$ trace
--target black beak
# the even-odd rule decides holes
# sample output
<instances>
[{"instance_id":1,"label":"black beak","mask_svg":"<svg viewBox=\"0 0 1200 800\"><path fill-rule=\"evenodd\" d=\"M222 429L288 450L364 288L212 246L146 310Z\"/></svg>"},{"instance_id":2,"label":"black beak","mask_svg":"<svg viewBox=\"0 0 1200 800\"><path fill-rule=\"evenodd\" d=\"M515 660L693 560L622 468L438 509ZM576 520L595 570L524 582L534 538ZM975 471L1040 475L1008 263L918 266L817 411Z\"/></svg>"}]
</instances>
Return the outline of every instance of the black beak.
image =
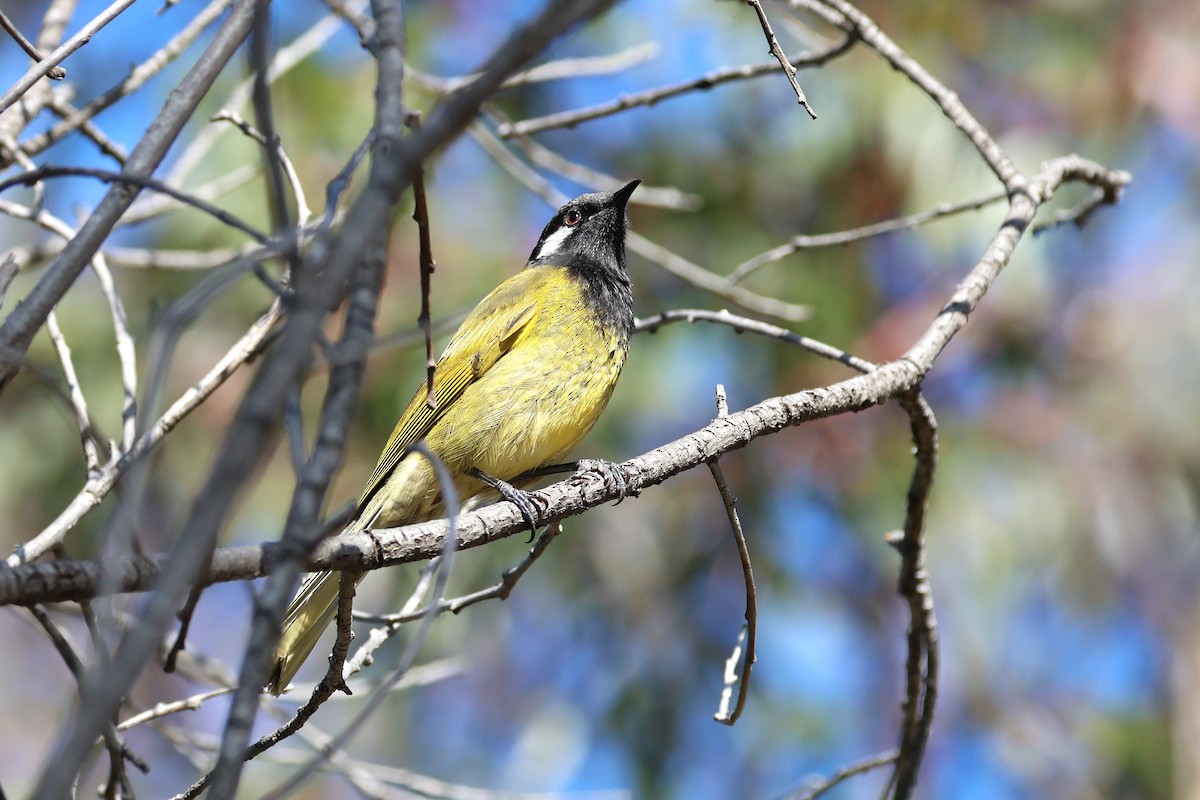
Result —
<instances>
[{"instance_id":1,"label":"black beak","mask_svg":"<svg viewBox=\"0 0 1200 800\"><path fill-rule=\"evenodd\" d=\"M613 193L614 206L620 210L624 210L629 199L636 187L642 182L641 179L635 179L620 189Z\"/></svg>"}]
</instances>

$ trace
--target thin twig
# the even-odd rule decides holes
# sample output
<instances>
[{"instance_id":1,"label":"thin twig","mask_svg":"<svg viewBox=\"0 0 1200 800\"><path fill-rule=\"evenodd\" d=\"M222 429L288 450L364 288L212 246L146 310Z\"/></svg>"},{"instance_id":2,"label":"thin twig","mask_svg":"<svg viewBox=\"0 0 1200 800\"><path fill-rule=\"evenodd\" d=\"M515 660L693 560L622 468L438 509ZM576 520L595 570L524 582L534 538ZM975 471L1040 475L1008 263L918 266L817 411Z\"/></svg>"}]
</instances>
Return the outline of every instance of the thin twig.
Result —
<instances>
[{"instance_id":1,"label":"thin twig","mask_svg":"<svg viewBox=\"0 0 1200 800\"><path fill-rule=\"evenodd\" d=\"M738 283L763 266L805 249L845 245L890 232L913 228L930 221L971 210L976 210L1005 199L1007 195L1006 190L999 190L973 199L956 203L941 203L934 208L907 216L887 220L856 228L825 234L796 236L787 243L756 256L742 263L729 273L727 280L732 283Z\"/></svg>"},{"instance_id":2,"label":"thin twig","mask_svg":"<svg viewBox=\"0 0 1200 800\"><path fill-rule=\"evenodd\" d=\"M137 186L125 180L111 187L76 235L23 301L0 325L0 352L14 354L0 362L0 391L20 369L23 356L51 308L55 306L103 244L137 194ZM229 16L196 64L172 91L162 109L132 152L122 174L128 178L146 178L154 172L200 101L247 34L252 14L247 6L239 4ZM64 790L65 786L58 784L52 788Z\"/></svg>"},{"instance_id":3,"label":"thin twig","mask_svg":"<svg viewBox=\"0 0 1200 800\"><path fill-rule=\"evenodd\" d=\"M14 253L10 252L5 257L2 263L0 261L0 306L2 306L8 289L12 281L19 271L18 260Z\"/></svg>"},{"instance_id":4,"label":"thin twig","mask_svg":"<svg viewBox=\"0 0 1200 800\"><path fill-rule=\"evenodd\" d=\"M915 387L898 397L898 401L909 417L914 449L915 464L907 497L904 528L889 540L902 555L898 591L909 607L910 625L907 637L906 684L900 745L891 782L893 800L908 800L914 789L931 727L937 695L937 683L940 659L933 599L925 561L924 538L925 515L937 465L937 425L932 411L919 389Z\"/></svg>"},{"instance_id":5,"label":"thin twig","mask_svg":"<svg viewBox=\"0 0 1200 800\"><path fill-rule=\"evenodd\" d=\"M431 409L436 406L434 383L437 361L434 354L431 315L431 277L437 266L432 254L431 238L423 168L418 168L413 181L414 209L412 217L418 227L421 309L417 322L424 335L426 354L426 403Z\"/></svg>"},{"instance_id":6,"label":"thin twig","mask_svg":"<svg viewBox=\"0 0 1200 800\"><path fill-rule=\"evenodd\" d=\"M736 644L725 665L724 683L718 710L714 716L715 721L731 726L735 724L742 714L748 697L753 666L756 661L757 594L748 547L736 505L736 501L716 457L707 462L723 503L738 552L743 574L745 590L744 624L739 632ZM716 388L717 418L725 418L728 414L728 404L724 385L718 384ZM739 683L736 702L733 708L728 708L734 683ZM743 666L740 680L736 671L739 663Z\"/></svg>"},{"instance_id":7,"label":"thin twig","mask_svg":"<svg viewBox=\"0 0 1200 800\"><path fill-rule=\"evenodd\" d=\"M198 693L186 698L171 702L159 703L147 710L128 718L117 725L118 730L125 731L137 726L151 722L182 711L198 710L206 700L226 695L234 691L233 687L221 687L209 691Z\"/></svg>"},{"instance_id":8,"label":"thin twig","mask_svg":"<svg viewBox=\"0 0 1200 800\"><path fill-rule=\"evenodd\" d=\"M775 73L780 67L776 60L759 64L720 68L690 80L636 93L624 95L617 99L585 108L528 119L499 127L498 134L502 139L531 134L558 128L572 128L582 123L617 114L636 107L654 105L664 100L698 91L704 91L725 83L751 79ZM820 66L848 51L855 44L855 37L849 35L825 49L792 57L789 62L798 68Z\"/></svg>"},{"instance_id":9,"label":"thin twig","mask_svg":"<svg viewBox=\"0 0 1200 800\"><path fill-rule=\"evenodd\" d=\"M28 40L4 12L0 9L0 26L13 38L29 57L36 61L42 61L45 57L36 47L33 43ZM66 70L61 67L54 67L45 75L53 80L63 80L66 76Z\"/></svg>"},{"instance_id":10,"label":"thin twig","mask_svg":"<svg viewBox=\"0 0 1200 800\"><path fill-rule=\"evenodd\" d=\"M556 173L574 182L603 191L614 191L625 185L626 181L597 170L576 163L527 136L515 136L510 139L533 164ZM698 195L683 192L673 187L648 186L642 183L630 201L633 205L652 206L684 211L695 211L702 207L703 199ZM488 115L495 120L497 125L510 123L506 115L493 105L488 107Z\"/></svg>"},{"instance_id":11,"label":"thin twig","mask_svg":"<svg viewBox=\"0 0 1200 800\"><path fill-rule=\"evenodd\" d=\"M135 433L136 395L137 378L135 348L124 310L103 254L98 252L93 258L91 264L109 308L113 324L124 395L121 449L125 453L132 447ZM47 319L48 329L63 364L70 394L83 437L89 477L93 477L99 466L99 452L87 452L95 436L95 429L87 413L87 408L70 360L70 354L53 313ZM35 211L26 207L0 200L0 213L33 221L67 241L77 234L74 228L44 210Z\"/></svg>"},{"instance_id":12,"label":"thin twig","mask_svg":"<svg viewBox=\"0 0 1200 800\"><path fill-rule=\"evenodd\" d=\"M100 126L91 120L84 120L79 125L78 129L83 136L94 144L101 153L113 159L119 166L124 166L128 158L128 154L125 148L112 139ZM47 105L53 113L64 120L79 112L58 92L52 92ZM27 152L31 152L25 144L21 148Z\"/></svg>"},{"instance_id":13,"label":"thin twig","mask_svg":"<svg viewBox=\"0 0 1200 800\"><path fill-rule=\"evenodd\" d=\"M253 180L258 175L259 169L253 164L239 164L227 173L186 191L191 197L211 202ZM141 198L122 216L121 225L130 225L150 219L186 206L186 204L166 194L154 194Z\"/></svg>"},{"instance_id":14,"label":"thin twig","mask_svg":"<svg viewBox=\"0 0 1200 800\"><path fill-rule=\"evenodd\" d=\"M356 612L355 619L359 621L385 625L395 629L404 624L420 619L429 613L440 614L448 612L456 614L475 604L492 599L507 600L516 585L529 569L544 553L550 544L562 531L561 521L552 521L543 530L529 550L525 558L515 566L502 572L500 580L491 586L451 599L445 599L421 609L406 608L395 614L372 614Z\"/></svg>"},{"instance_id":15,"label":"thin twig","mask_svg":"<svg viewBox=\"0 0 1200 800\"><path fill-rule=\"evenodd\" d=\"M231 123L246 135L265 148L272 149L278 159L291 189L297 208L296 228L302 230L306 227L312 214L296 169L280 142L276 140L274 147L270 146L265 135L234 111L223 110L211 116L210 121L214 122L223 121Z\"/></svg>"},{"instance_id":16,"label":"thin twig","mask_svg":"<svg viewBox=\"0 0 1200 800\"><path fill-rule=\"evenodd\" d=\"M43 58L29 70L0 97L0 113L7 109L31 88L37 81L46 76L64 59L89 42L92 37L136 1L134 0L117 0L101 12L65 43Z\"/></svg>"},{"instance_id":17,"label":"thin twig","mask_svg":"<svg viewBox=\"0 0 1200 800\"><path fill-rule=\"evenodd\" d=\"M776 59L783 70L797 97L798 102L807 112L814 121L818 117L808 102L803 91L796 78L797 68L790 62L780 46L762 6L760 0L746 0L747 4L754 8L769 46L769 52Z\"/></svg>"},{"instance_id":18,"label":"thin twig","mask_svg":"<svg viewBox=\"0 0 1200 800\"><path fill-rule=\"evenodd\" d=\"M431 587L438 571L439 562L436 557L422 566L413 589L398 614L377 616L354 612L353 618L357 621L365 621L383 623L382 627L375 628L370 631L365 642L360 645L352 657L345 664L343 678L346 680L372 662L375 651L398 632L404 623L424 616L428 609L420 609L421 603Z\"/></svg>"},{"instance_id":19,"label":"thin twig","mask_svg":"<svg viewBox=\"0 0 1200 800\"><path fill-rule=\"evenodd\" d=\"M213 0L192 19L187 26L148 59L132 69L125 79L79 109L68 114L63 120L44 132L31 137L22 143L23 150L32 155L36 155L80 128L102 111L136 92L151 78L175 60L232 4L233 0Z\"/></svg>"},{"instance_id":20,"label":"thin twig","mask_svg":"<svg viewBox=\"0 0 1200 800\"><path fill-rule=\"evenodd\" d=\"M662 49L656 42L647 42L615 53L601 56L561 59L544 63L514 75L502 84L502 89L507 90L536 83L583 77L606 75L626 71L656 58ZM441 77L407 66L406 74L409 79L423 88L442 94L447 94L467 84L477 76Z\"/></svg>"},{"instance_id":21,"label":"thin twig","mask_svg":"<svg viewBox=\"0 0 1200 800\"><path fill-rule=\"evenodd\" d=\"M672 309L650 317L635 320L634 333L655 333L659 328L672 323L685 322L690 323L703 322L727 326L739 333L748 332L797 346L822 357L841 363L863 373L869 372L877 367L871 362L819 341L771 324L731 313L727 310L714 311L701 309Z\"/></svg>"},{"instance_id":22,"label":"thin twig","mask_svg":"<svg viewBox=\"0 0 1200 800\"><path fill-rule=\"evenodd\" d=\"M626 237L628 248L688 283L711 292L748 310L788 322L802 321L811 316L811 309L753 293L739 286L733 286L725 279L630 230ZM493 134L480 124L474 124L468 129L471 136L503 169L540 196L552 207L561 206L568 199L537 172L520 160Z\"/></svg>"},{"instance_id":23,"label":"thin twig","mask_svg":"<svg viewBox=\"0 0 1200 800\"><path fill-rule=\"evenodd\" d=\"M70 349L59 326L56 313L52 312L47 318L47 331L61 363L68 389L68 393L80 432L88 474L93 475L100 467L100 457L95 429L90 417L86 400L79 383Z\"/></svg>"},{"instance_id":24,"label":"thin twig","mask_svg":"<svg viewBox=\"0 0 1200 800\"><path fill-rule=\"evenodd\" d=\"M110 313L113 326L123 393L121 451L128 452L133 448L137 434L136 422L137 410L137 359L134 341L124 307L103 253L97 252L91 262L92 271L96 276Z\"/></svg>"},{"instance_id":25,"label":"thin twig","mask_svg":"<svg viewBox=\"0 0 1200 800\"><path fill-rule=\"evenodd\" d=\"M335 35L343 30L342 23L334 14L323 17L285 46L277 49L267 73L269 81L273 83L317 52ZM170 183L179 183L194 171L204 160L224 131L221 127L209 127L204 129L188 143L176 162L168 169L166 181ZM253 76L236 85L221 104L220 108L240 109L251 99L253 80ZM366 6L366 0L354 0L346 5L360 11Z\"/></svg>"},{"instance_id":26,"label":"thin twig","mask_svg":"<svg viewBox=\"0 0 1200 800\"><path fill-rule=\"evenodd\" d=\"M898 755L898 749L870 757L851 765L841 768L828 778L822 780L807 788L790 793L779 800L816 800L846 780L886 765L894 763Z\"/></svg>"},{"instance_id":27,"label":"thin twig","mask_svg":"<svg viewBox=\"0 0 1200 800\"><path fill-rule=\"evenodd\" d=\"M29 186L46 179L66 177L89 177L111 184L121 184L151 189L204 212L226 225L242 232L264 245L270 240L268 236L234 215L184 191L175 188L153 177L136 175L95 168L55 166L43 166L33 170L24 172L0 182L0 193L15 186Z\"/></svg>"},{"instance_id":28,"label":"thin twig","mask_svg":"<svg viewBox=\"0 0 1200 800\"><path fill-rule=\"evenodd\" d=\"M930 74L926 69L913 59L885 34L871 18L845 0L787 0L794 7L807 8L828 14L832 9L843 24L850 26L851 33L877 52L895 69L930 96L948 119L970 140L983 159L1008 191L1012 193L1022 188L1023 177L1011 160L998 145L989 133L969 111L958 96Z\"/></svg>"},{"instance_id":29,"label":"thin twig","mask_svg":"<svg viewBox=\"0 0 1200 800\"><path fill-rule=\"evenodd\" d=\"M313 690L309 699L286 723L248 747L239 763L253 759L298 731L333 694L345 685L342 675L343 667L352 635L349 622L355 591L355 581L352 573L343 573L339 586L336 616L338 620L338 635L329 660L329 666L324 677ZM219 761L215 767L172 800L189 800L209 788L218 775ZM215 796L222 787L214 786L210 796ZM223 740L219 751L224 748Z\"/></svg>"},{"instance_id":30,"label":"thin twig","mask_svg":"<svg viewBox=\"0 0 1200 800\"><path fill-rule=\"evenodd\" d=\"M127 760L144 773L149 772L149 767L144 760L131 751L114 725L110 723L105 729L103 735L103 742L110 755L110 786L118 786L124 797L133 798L132 787L124 765ZM84 667L74 649L44 609L37 605L31 605L28 610L46 633L53 645L76 680L82 694L84 684L88 677Z\"/></svg>"},{"instance_id":31,"label":"thin twig","mask_svg":"<svg viewBox=\"0 0 1200 800\"><path fill-rule=\"evenodd\" d=\"M1072 224L1081 230L1097 210L1103 206L1115 204L1119 199L1121 187L1101 187L1093 190L1089 198L1075 207L1059 210L1050 215L1050 219L1042 222L1035 223L1031 228L1031 234L1035 237L1065 224Z\"/></svg>"}]
</instances>

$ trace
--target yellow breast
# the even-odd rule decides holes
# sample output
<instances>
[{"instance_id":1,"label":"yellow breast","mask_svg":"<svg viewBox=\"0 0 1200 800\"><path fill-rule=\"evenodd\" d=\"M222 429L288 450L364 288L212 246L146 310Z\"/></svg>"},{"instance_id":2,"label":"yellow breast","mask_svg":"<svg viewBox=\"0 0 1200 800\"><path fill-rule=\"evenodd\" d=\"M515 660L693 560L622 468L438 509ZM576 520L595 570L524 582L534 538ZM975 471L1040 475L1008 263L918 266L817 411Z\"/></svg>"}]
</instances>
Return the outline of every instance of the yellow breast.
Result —
<instances>
[{"instance_id":1,"label":"yellow breast","mask_svg":"<svg viewBox=\"0 0 1200 800\"><path fill-rule=\"evenodd\" d=\"M474 470L508 481L531 469L564 460L595 424L611 396L627 353L627 337L600 322L588 302L583 284L565 268L541 267L523 272L498 287L465 322L457 338L468 333L475 315L508 318L494 309L533 310L526 323L505 343L507 350L480 374L446 407L424 437L426 445L445 462L453 474L462 500L481 491L485 486L466 475ZM402 524L443 514L435 473L421 456L410 455L400 462L362 514L361 523L379 526ZM423 391L412 402L422 403Z\"/></svg>"}]
</instances>

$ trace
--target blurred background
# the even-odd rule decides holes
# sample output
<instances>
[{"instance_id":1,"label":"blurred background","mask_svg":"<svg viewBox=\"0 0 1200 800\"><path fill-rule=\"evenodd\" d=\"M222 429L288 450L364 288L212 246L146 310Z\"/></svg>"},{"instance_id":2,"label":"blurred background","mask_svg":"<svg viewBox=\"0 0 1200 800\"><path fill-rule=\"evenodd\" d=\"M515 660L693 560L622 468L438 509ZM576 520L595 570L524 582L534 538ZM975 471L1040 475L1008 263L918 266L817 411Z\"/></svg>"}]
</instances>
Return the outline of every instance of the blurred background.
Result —
<instances>
[{"instance_id":1,"label":"blurred background","mask_svg":"<svg viewBox=\"0 0 1200 800\"><path fill-rule=\"evenodd\" d=\"M934 728L917 796L929 798L1200 798L1200 541L1200 272L1200 6L1186 0L1060 0L1045 2L862 2L886 33L960 96L1027 175L1045 159L1072 151L1135 176L1118 206L1101 210L1083 230L1066 226L1027 240L924 385L940 424L941 455L926 538L944 664ZM786 430L721 460L742 511L759 587L759 656L746 715L731 729L711 720L743 612L742 571L709 473L695 469L639 497L577 517L507 600L441 619L419 660L449 668L452 678L390 695L348 750L356 758L468 785L528 794L628 789L635 798L774 798L897 742L907 612L895 593L898 559L882 537L901 525L912 460L904 412L890 405ZM796 234L843 230L998 189L973 149L925 97L864 46L799 79L820 118L808 120L779 72L535 137L563 157L620 178L679 188L703 201L695 212L631 206L634 229L719 274ZM808 251L758 270L747 288L812 308L811 319L792 328L878 362L904 352L980 255L1004 212L992 207L843 248ZM578 455L625 460L704 425L714 416L713 385L725 384L732 409L847 377L847 370L792 348L702 325L676 325L636 338L614 400ZM554 47L549 58L601 55L657 42L657 56L622 73L533 85L503 94L498 107L514 120L570 109L767 57L755 13L740 2L632 0ZM435 318L452 322L523 262L552 210L464 136L431 166ZM314 206L371 123L374 67L350 26L340 25L322 47L274 85L277 128ZM86 480L77 431L68 409L29 371L0 397L0 547L5 553L49 524ZM0 784L22 797L75 700L73 678L24 610L0 608L0 730ZM250 372L237 375L184 422L152 459L137 534L149 551L175 535ZM441 77L469 73L539 2L406 2L410 64ZM420 344L377 349L332 502L356 498L403 404L422 377ZM65 63L81 104L116 83L192 18L197 0L162 13L148 0L137 4ZM109 315L90 273L66 297L59 314L93 412L108 437L118 434L121 394ZM197 379L271 302L266 289L247 276L224 292L180 339L164 393L169 401ZM192 749L220 732L227 708L223 699L130 733L131 746L155 766L137 782L146 798L179 792L199 774L171 740L188 730ZM206 271L120 268L117 277L144 365L160 319ZM406 200L396 218L378 336L408 342L419 308L416 235ZM294 481L286 445L280 444L241 504L225 543L254 543L278 537ZM248 623L249 587L225 584L206 591L190 638L195 649L237 669ZM120 230L112 245L203 251L245 242L195 211ZM729 305L635 256L631 265L639 314ZM115 140L131 148L198 50L192 50L139 93L97 118ZM450 589L460 594L490 583L526 553L521 537L460 555ZM184 182L193 187L260 158L254 145L230 128ZM49 184L45 205L71 223L95 206L104 188L84 179ZM396 568L363 583L358 608L396 611L416 573ZM295 0L275 7L278 45L293 41L327 13L323 3ZM205 689L178 676L144 675L128 713ZM766 6L789 54L830 41L834 30L789 21L782 5ZM262 180L255 178L218 202L262 227L268 225ZM114 506L111 497L66 539L71 556L92 555ZM39 163L113 165L77 136L39 156ZM293 769L264 758L249 765L241 792L258 796ZM313 725L334 733L362 706L351 697L327 703ZM3 247L50 240L27 222L1 218ZM183 141L203 129L245 68L221 81ZM319 776L299 797L358 797L341 777ZM0 49L0 84L11 85L29 65L11 42ZM883 771L838 787L835 797L878 797ZM19 275L0 311L7 314L40 275L35 263ZM25 31L36 30L44 4L4 4ZM31 358L60 379L53 351L42 333ZM85 631L65 605L54 613L82 647ZM70 34L107 4L81 0ZM402 649L392 642L366 676L381 676ZM413 83L406 102L428 110L436 96ZM324 384L316 374L302 400L315 409ZM326 665L315 656L300 678L317 681ZM569 196L592 188L549 176ZM1078 203L1086 190L1070 188L1055 205ZM279 723L265 712L258 733Z\"/></svg>"}]
</instances>

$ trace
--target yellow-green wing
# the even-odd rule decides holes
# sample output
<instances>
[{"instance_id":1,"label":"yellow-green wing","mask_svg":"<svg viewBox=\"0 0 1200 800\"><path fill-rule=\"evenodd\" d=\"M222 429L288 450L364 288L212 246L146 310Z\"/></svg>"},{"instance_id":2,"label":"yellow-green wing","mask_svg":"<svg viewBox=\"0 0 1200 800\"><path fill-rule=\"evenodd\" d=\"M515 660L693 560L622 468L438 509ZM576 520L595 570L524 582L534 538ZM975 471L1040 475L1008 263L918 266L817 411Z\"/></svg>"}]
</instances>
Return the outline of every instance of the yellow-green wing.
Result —
<instances>
[{"instance_id":1,"label":"yellow-green wing","mask_svg":"<svg viewBox=\"0 0 1200 800\"><path fill-rule=\"evenodd\" d=\"M537 285L548 276L549 269L525 269L498 286L468 315L437 362L434 380L434 404L426 401L427 390L424 383L416 392L394 429L359 502L360 511L402 460L409 446L423 438L466 388L487 372L515 343L535 315L539 301Z\"/></svg>"}]
</instances>

